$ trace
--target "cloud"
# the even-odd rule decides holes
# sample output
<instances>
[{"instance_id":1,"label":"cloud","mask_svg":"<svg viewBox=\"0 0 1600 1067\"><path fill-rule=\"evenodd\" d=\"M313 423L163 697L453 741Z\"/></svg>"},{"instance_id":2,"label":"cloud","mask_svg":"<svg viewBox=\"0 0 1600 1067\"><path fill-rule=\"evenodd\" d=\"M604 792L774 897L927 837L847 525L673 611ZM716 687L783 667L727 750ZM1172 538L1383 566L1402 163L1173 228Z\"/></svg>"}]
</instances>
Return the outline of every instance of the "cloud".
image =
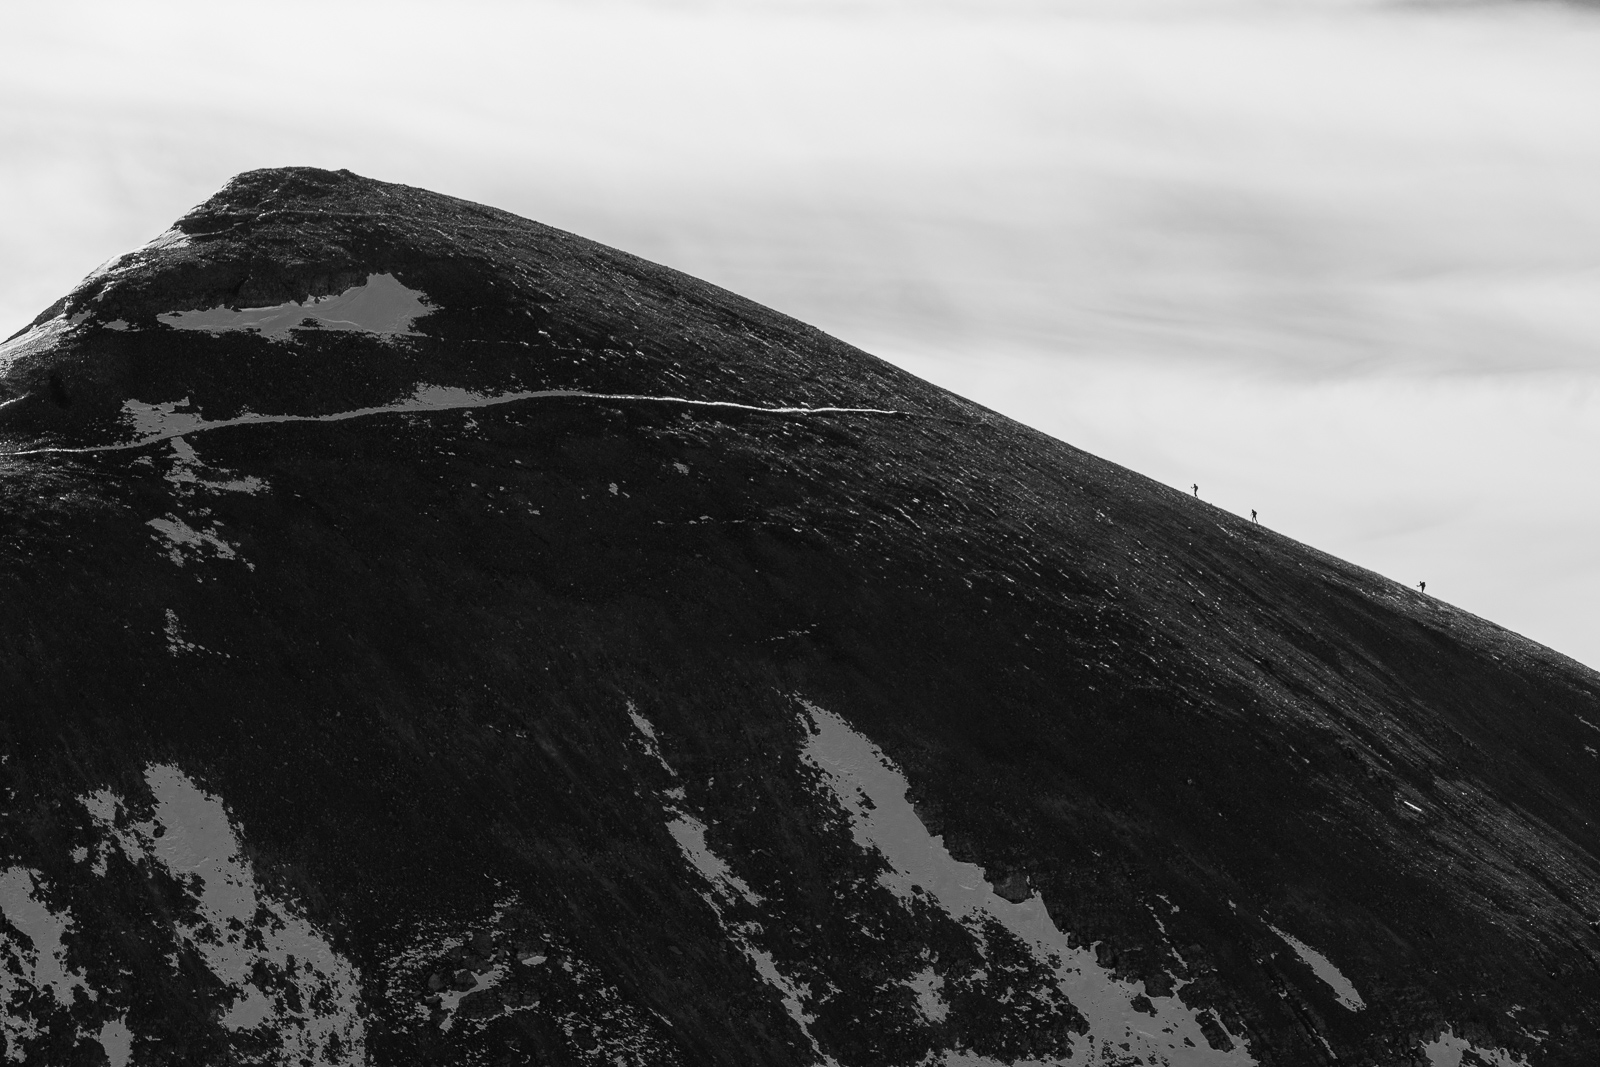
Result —
<instances>
[{"instance_id":1,"label":"cloud","mask_svg":"<svg viewBox=\"0 0 1600 1067\"><path fill-rule=\"evenodd\" d=\"M1593 450L1591 386L1600 369L1600 135L1589 105L1600 96L1600 16L1561 5L1310 3L1239 0L1015 3L777 2L756 3L333 4L219 8L191 3L12 5L0 17L10 48L0 81L0 331L14 331L100 261L147 241L239 169L293 163L343 167L499 205L698 274L796 315L1090 449L1169 481L1224 487L1310 542L1439 592L1600 665L1600 632L1563 588L1594 588L1600 573L1573 545L1600 517L1572 492Z\"/></svg>"}]
</instances>

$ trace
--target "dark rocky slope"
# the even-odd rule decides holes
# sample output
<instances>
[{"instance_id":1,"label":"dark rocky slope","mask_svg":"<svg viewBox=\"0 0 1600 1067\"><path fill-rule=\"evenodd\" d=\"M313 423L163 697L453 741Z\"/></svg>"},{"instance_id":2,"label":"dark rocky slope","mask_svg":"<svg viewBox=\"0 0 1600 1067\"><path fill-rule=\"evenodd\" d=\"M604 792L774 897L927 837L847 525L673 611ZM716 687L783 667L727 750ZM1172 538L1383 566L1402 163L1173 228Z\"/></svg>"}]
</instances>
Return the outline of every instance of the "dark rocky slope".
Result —
<instances>
[{"instance_id":1,"label":"dark rocky slope","mask_svg":"<svg viewBox=\"0 0 1600 1067\"><path fill-rule=\"evenodd\" d=\"M686 1064L1311 1063L1600 1063L1600 677L1515 635L994 415L779 314L668 269L493 209L341 172L289 169L244 174L148 248L102 269L0 351L0 1038L11 1060L37 1064L414 1063Z\"/></svg>"}]
</instances>

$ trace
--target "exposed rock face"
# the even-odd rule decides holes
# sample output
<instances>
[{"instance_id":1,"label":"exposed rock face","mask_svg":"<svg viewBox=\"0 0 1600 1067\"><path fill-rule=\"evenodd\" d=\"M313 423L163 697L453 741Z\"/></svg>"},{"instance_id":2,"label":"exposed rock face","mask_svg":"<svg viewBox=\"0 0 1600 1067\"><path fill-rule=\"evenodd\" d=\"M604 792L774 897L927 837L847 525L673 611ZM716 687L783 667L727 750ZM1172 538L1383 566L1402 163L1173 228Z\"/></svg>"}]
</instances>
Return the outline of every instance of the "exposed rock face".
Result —
<instances>
[{"instance_id":1,"label":"exposed rock face","mask_svg":"<svg viewBox=\"0 0 1600 1067\"><path fill-rule=\"evenodd\" d=\"M1592 1064L1600 1053L1600 677L1517 636L1019 426L773 312L678 273L502 212L349 174L297 169L246 173L147 248L102 269L0 350L0 1058L22 1063L1091 1064Z\"/></svg>"}]
</instances>

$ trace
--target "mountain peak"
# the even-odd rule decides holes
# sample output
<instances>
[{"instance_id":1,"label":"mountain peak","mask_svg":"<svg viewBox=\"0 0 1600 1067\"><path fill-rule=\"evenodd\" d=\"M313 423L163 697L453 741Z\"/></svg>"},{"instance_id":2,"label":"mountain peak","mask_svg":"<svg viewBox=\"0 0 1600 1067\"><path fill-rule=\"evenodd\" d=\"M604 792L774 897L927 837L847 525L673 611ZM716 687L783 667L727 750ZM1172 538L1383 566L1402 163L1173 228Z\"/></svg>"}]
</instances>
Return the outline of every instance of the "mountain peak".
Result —
<instances>
[{"instance_id":1,"label":"mountain peak","mask_svg":"<svg viewBox=\"0 0 1600 1067\"><path fill-rule=\"evenodd\" d=\"M324 415L404 401L422 387L462 388L488 395L549 391L678 395L751 403L758 397L798 406L889 407L891 397L936 397L912 378L793 320L687 276L503 211L342 171L286 167L243 173L149 244L98 269L0 349L0 432L21 443L85 446L126 441L124 407L187 401L215 421L257 414ZM331 304L362 308L373 320L342 318Z\"/></svg>"},{"instance_id":2,"label":"mountain peak","mask_svg":"<svg viewBox=\"0 0 1600 1067\"><path fill-rule=\"evenodd\" d=\"M1588 1064L1600 1054L1600 676L1504 629L990 413L792 319L675 271L500 211L347 173L296 168L245 173L145 248L102 267L0 352L0 1058L29 1062L442 1063L895 1065Z\"/></svg>"}]
</instances>

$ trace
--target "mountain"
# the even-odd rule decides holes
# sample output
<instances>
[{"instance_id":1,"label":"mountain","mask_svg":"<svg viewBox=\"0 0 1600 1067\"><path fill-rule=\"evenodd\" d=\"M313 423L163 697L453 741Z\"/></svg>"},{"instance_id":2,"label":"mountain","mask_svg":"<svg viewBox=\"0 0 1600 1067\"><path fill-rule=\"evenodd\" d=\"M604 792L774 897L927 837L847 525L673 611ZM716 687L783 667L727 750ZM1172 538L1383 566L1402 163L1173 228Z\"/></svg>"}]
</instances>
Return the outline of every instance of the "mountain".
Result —
<instances>
[{"instance_id":1,"label":"mountain","mask_svg":"<svg viewBox=\"0 0 1600 1067\"><path fill-rule=\"evenodd\" d=\"M7 1062L53 1064L1037 1065L1594 1064L1600 1051L1600 676L1519 636L1000 417L800 323L701 281L502 211L342 172L294 168L244 173L146 247L102 267L0 349L0 1033Z\"/></svg>"}]
</instances>

